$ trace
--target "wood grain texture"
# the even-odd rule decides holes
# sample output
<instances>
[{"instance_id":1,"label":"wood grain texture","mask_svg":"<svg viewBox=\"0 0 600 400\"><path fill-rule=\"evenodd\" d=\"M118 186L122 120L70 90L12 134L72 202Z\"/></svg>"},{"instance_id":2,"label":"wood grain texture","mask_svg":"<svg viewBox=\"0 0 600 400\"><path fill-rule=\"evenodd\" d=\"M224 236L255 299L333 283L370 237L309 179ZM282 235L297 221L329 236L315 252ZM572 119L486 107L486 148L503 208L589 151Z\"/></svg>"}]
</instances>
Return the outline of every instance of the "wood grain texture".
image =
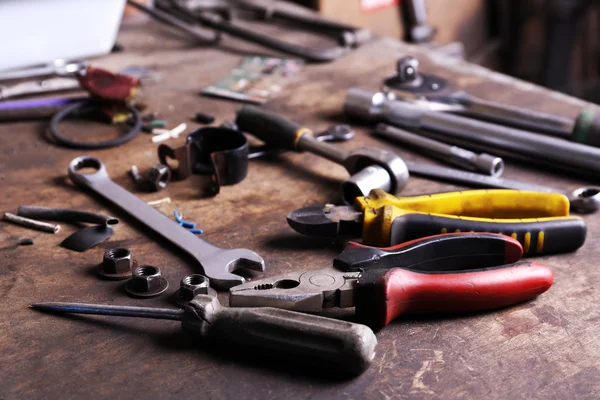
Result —
<instances>
[{"instance_id":1,"label":"wood grain texture","mask_svg":"<svg viewBox=\"0 0 600 400\"><path fill-rule=\"evenodd\" d=\"M587 244L576 253L538 259L553 269L557 283L537 300L497 312L445 318L402 318L378 333L379 347L371 369L355 380L341 381L297 367L293 359L273 364L268 354L259 356L203 346L181 332L177 322L84 316L56 317L32 312L27 305L43 301L73 301L169 307L173 303L169 295L143 301L127 298L120 283L97 280L93 269L101 261L104 248L127 245L139 262L161 266L173 293L181 277L195 271L191 262L121 213L74 187L65 177L69 161L84 152L56 147L43 139L45 121L0 124L0 210L14 212L19 205L67 206L112 214L123 219L111 241L80 255L57 246L76 227L65 224L59 235L44 234L0 221L0 301L3 317L0 321L0 399L156 398L267 399L323 398L378 399L480 398L543 399L568 398L592 399L599 397L600 322L600 270L597 265L600 224L596 215L585 217L589 230ZM276 160L251 161L248 177L239 185L224 187L216 198L201 198L198 177L171 184L159 194L137 193L146 201L170 195L174 203L161 210L170 215L175 208L205 231L203 238L218 246L252 248L266 259L268 276L300 269L314 269L326 267L340 248L328 242L300 236L287 226L285 215L298 207L337 201L339 181L347 175L342 168L310 154L284 154ZM440 73L481 97L567 116L575 116L584 103L462 62L446 59L390 39L377 39L332 64L307 66L284 92L266 106L317 130L342 120L341 107L346 90L354 85L377 89L380 79L392 70L397 57L411 53L421 58L423 70ZM216 47L197 47L186 38L161 27L136 26L125 29L118 38L127 51L96 60L99 65L114 68L145 66L163 72L163 81L146 89L152 108L173 125L190 120L198 110L215 115L218 123L233 118L238 103L200 97L200 89L229 72L245 55L268 51L228 39ZM92 152L106 163L110 177L127 189L136 190L126 171L134 163L144 170L157 162L156 147L144 133L120 148ZM573 190L586 182L574 176L558 176L509 163L504 176ZM452 190L458 187L411 177L404 195ZM393 146L369 136L367 127L357 125L357 139L341 146L350 149L365 145ZM304 41L312 39L267 27L263 31ZM401 156L414 161L422 158L399 147L394 147ZM23 237L33 237L35 245L21 248L15 244ZM103 128L78 125L81 135Z\"/></svg>"}]
</instances>

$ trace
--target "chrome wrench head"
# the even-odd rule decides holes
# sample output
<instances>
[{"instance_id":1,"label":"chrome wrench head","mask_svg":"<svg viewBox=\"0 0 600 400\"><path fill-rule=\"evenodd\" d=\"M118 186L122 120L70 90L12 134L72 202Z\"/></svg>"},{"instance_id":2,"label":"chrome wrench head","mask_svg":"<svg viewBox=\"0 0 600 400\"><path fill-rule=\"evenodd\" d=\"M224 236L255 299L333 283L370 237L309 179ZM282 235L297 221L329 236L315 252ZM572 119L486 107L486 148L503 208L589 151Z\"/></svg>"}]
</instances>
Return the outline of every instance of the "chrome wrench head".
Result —
<instances>
[{"instance_id":1,"label":"chrome wrench head","mask_svg":"<svg viewBox=\"0 0 600 400\"><path fill-rule=\"evenodd\" d=\"M212 245L201 239L146 203L111 180L102 161L96 157L82 156L71 161L68 171L69 177L76 185L91 190L117 206L176 246L190 255L200 264L204 273L215 287L227 289L245 282L244 278L233 273L236 269L245 268L260 271L264 271L264 260L256 253L247 249L222 249Z\"/></svg>"},{"instance_id":2,"label":"chrome wrench head","mask_svg":"<svg viewBox=\"0 0 600 400\"><path fill-rule=\"evenodd\" d=\"M600 188L596 187L583 187L577 189L570 193L568 197L570 201L571 208L581 213L591 213L597 211L600 207Z\"/></svg>"}]
</instances>

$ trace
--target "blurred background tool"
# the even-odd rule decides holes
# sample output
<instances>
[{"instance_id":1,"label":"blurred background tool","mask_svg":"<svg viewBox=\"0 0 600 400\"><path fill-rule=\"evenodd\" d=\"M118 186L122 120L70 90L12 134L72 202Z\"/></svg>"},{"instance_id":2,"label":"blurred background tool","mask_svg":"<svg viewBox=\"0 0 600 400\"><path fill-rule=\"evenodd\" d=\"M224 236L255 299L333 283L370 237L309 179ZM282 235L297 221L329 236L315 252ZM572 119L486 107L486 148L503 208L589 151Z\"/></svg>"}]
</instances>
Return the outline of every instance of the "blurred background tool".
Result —
<instances>
[{"instance_id":1,"label":"blurred background tool","mask_svg":"<svg viewBox=\"0 0 600 400\"><path fill-rule=\"evenodd\" d=\"M349 50L360 45L370 39L370 33L366 30L357 29L346 25L305 14L294 13L278 7L275 2L267 6L256 2L243 0L234 1L220 0L210 2L182 1L176 0L172 1L156 0L156 9L152 9L140 4L133 0L127 0L128 4L135 7L161 22L177 28L205 42L218 41L223 33L269 48L315 62L330 62L342 56ZM246 13L269 22L282 22L299 26L311 32L320 34L338 42L336 46L324 49L307 47L283 41L273 36L268 36L234 22L235 13ZM205 29L214 30L214 34L210 36L199 30L200 25Z\"/></svg>"},{"instance_id":2,"label":"blurred background tool","mask_svg":"<svg viewBox=\"0 0 600 400\"><path fill-rule=\"evenodd\" d=\"M576 169L588 173L600 173L600 149L582 144L570 142L554 137L548 136L468 118L458 115L432 111L418 105L403 101L391 100L382 92L375 92L358 88L353 88L348 91L344 105L344 110L349 116L373 122L384 122L392 125L411 130L422 130L434 132L449 138L455 138L504 150L512 154L522 155L554 163L557 169L564 165L571 170Z\"/></svg>"},{"instance_id":3,"label":"blurred background tool","mask_svg":"<svg viewBox=\"0 0 600 400\"><path fill-rule=\"evenodd\" d=\"M420 73L418 60L411 56L405 56L398 61L396 73L385 79L381 90L389 94L390 99L406 100L421 99L434 103L441 103L440 105L432 104L430 108L459 114L500 124L560 137L569 140L594 146L600 146L600 117L591 109L582 111L575 120L568 118L481 99L455 87L446 80L439 77ZM445 110L443 104L449 105Z\"/></svg>"}]
</instances>

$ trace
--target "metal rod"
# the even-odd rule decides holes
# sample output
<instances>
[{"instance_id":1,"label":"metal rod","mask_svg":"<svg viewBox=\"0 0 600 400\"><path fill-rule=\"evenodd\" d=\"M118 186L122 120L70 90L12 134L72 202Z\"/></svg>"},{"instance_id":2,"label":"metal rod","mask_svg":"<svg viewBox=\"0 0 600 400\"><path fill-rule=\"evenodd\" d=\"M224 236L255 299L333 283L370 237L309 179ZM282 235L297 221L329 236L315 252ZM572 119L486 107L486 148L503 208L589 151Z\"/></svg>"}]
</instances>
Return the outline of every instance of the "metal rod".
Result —
<instances>
[{"instance_id":1,"label":"metal rod","mask_svg":"<svg viewBox=\"0 0 600 400\"><path fill-rule=\"evenodd\" d=\"M168 309L144 307L120 306L116 306L97 304L73 303L51 302L41 303L32 304L31 308L42 311L57 313L69 313L82 314L105 315L144 318L174 320L181 321L184 311L180 309Z\"/></svg>"},{"instance_id":2,"label":"metal rod","mask_svg":"<svg viewBox=\"0 0 600 400\"><path fill-rule=\"evenodd\" d=\"M51 233L58 233L60 229L60 225L56 225L23 217L10 213L6 212L3 216L4 220L29 228Z\"/></svg>"}]
</instances>

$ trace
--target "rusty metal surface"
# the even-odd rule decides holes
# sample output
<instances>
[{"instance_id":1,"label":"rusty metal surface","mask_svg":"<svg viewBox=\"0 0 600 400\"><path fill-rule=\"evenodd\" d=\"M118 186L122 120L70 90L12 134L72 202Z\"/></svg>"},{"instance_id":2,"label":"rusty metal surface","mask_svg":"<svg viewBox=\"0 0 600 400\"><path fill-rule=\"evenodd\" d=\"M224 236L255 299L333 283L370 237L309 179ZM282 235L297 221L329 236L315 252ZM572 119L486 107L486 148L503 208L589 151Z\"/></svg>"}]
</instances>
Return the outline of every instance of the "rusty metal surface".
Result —
<instances>
[{"instance_id":1,"label":"rusty metal surface","mask_svg":"<svg viewBox=\"0 0 600 400\"><path fill-rule=\"evenodd\" d=\"M61 240L79 227L64 224L60 235L47 234L0 222L0 302L3 315L0 325L0 398L249 398L541 398L597 398L600 387L597 378L600 373L600 301L597 257L600 228L597 215L585 216L589 230L587 244L576 253L537 259L554 269L556 285L537 300L497 312L455 317L401 318L377 334L379 345L373 366L357 379L342 381L297 367L292 359L272 364L268 354L239 354L200 345L181 332L177 322L82 316L58 317L35 313L27 308L32 302L55 301L170 307L180 279L194 271L193 262L109 204L74 187L67 179L68 162L83 152L53 146L44 140L45 121L0 123L0 210L13 212L22 204L75 208L115 215L122 219L112 239L81 255L59 247ZM132 163L146 169L157 163L156 145L142 133L136 139L119 148L92 152L106 163L110 176L119 184L148 201L168 196L174 201L160 209L169 216L175 208L205 231L202 238L220 247L255 249L266 261L265 275L326 267L340 248L326 241L299 236L287 226L285 215L300 207L338 201L340 182L348 176L343 168L311 154L282 154L276 159L252 160L247 178L237 185L224 187L216 198L201 198L195 177L171 184L159 194L140 193L127 173ZM573 118L584 103L561 95L389 39L377 39L331 64L307 65L282 94L266 106L316 130L344 121L341 110L347 87L378 88L381 78L393 71L396 58L409 53L420 57L422 70L439 73L481 97ZM201 88L226 74L246 55L266 51L229 39L217 47L194 47L192 42L165 28L136 26L124 29L118 38L127 51L96 60L99 65L115 69L142 65L163 72L164 80L145 89L152 108L172 125L191 121L198 110L217 116L217 123L233 119L238 103L198 96ZM95 271L105 248L130 247L140 265L155 264L171 284L169 294L146 300L128 298L121 283L97 280ZM508 162L505 177L572 190L589 183L574 176L558 176ZM427 160L368 135L365 126L353 124L357 131L355 140L337 145L349 150L364 145L380 145L396 149L406 160ZM412 177L402 194L411 195L456 189L460 187ZM67 122L64 131L93 136L104 127ZM34 246L18 247L20 238L33 237ZM168 144L175 147L184 142L184 135ZM272 35L281 32L265 26L261 31Z\"/></svg>"}]
</instances>

